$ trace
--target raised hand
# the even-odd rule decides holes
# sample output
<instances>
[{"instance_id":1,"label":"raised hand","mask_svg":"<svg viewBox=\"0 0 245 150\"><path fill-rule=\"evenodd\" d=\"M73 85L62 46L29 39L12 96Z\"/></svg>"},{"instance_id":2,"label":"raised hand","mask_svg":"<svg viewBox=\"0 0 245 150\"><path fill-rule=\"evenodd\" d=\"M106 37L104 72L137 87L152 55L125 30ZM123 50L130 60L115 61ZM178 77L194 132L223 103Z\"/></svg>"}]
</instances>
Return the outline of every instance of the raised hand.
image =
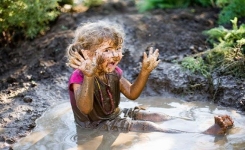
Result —
<instances>
[{"instance_id":1,"label":"raised hand","mask_svg":"<svg viewBox=\"0 0 245 150\"><path fill-rule=\"evenodd\" d=\"M95 75L97 66L97 61L98 55L92 56L94 57L89 57L88 55L88 51L86 50L81 50L82 55L77 52L78 51L72 52L70 53L71 57L69 63L70 66L76 69L78 69L82 71L84 75L91 77Z\"/></svg>"},{"instance_id":2,"label":"raised hand","mask_svg":"<svg viewBox=\"0 0 245 150\"><path fill-rule=\"evenodd\" d=\"M153 53L153 48L151 47L149 51L149 53L148 58L146 52L144 52L142 66L142 71L144 71L148 73L149 73L154 69L155 69L158 64L159 64L160 60L157 60L157 59L159 55L159 51L157 48Z\"/></svg>"}]
</instances>

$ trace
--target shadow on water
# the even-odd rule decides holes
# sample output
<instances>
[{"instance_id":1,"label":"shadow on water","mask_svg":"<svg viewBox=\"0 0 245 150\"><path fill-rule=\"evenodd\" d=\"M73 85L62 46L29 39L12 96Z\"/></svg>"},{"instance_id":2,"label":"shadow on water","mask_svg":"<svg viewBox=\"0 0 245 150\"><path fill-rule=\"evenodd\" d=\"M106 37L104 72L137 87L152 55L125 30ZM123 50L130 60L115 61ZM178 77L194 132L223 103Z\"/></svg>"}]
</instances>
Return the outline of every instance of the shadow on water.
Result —
<instances>
[{"instance_id":1,"label":"shadow on water","mask_svg":"<svg viewBox=\"0 0 245 150\"><path fill-rule=\"evenodd\" d=\"M238 150L245 149L245 130L243 127L245 123L245 116L235 110L217 106L211 103L203 102L187 102L176 99L168 98L170 99L159 97L147 97L143 98L140 98L136 101L129 101L122 97L121 107L128 107L141 106L147 108L147 111L161 112L171 116L175 116L178 118L160 123L159 123L162 127L194 132L196 133L183 133L177 134L159 133L155 132L151 133L144 133L130 132L126 133L116 132L109 132L103 131L82 129L74 123L74 120L71 108L69 102L62 103L52 108L44 114L41 118L37 120L37 126L31 134L21 140L12 147L16 150L23 150L27 149L38 150L49 150L53 149L66 150L107 150L111 149L115 150L130 149L135 150L142 149L155 149L176 150L184 148L193 150L200 149L207 149L212 150L229 149L233 150L240 149ZM199 134L213 124L214 122L213 116L220 114L229 114L234 120L235 125L225 136L215 136Z\"/></svg>"}]
</instances>

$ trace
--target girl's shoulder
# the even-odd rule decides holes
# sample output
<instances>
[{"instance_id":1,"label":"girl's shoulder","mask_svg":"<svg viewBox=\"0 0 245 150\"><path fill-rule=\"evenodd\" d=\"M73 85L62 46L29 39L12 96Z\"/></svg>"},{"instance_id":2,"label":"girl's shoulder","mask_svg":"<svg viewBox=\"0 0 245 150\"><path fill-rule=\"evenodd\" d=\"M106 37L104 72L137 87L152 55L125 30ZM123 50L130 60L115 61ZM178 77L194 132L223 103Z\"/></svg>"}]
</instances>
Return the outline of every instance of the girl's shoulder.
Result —
<instances>
[{"instance_id":1,"label":"girl's shoulder","mask_svg":"<svg viewBox=\"0 0 245 150\"><path fill-rule=\"evenodd\" d=\"M83 80L84 76L82 72L78 69L77 69L73 71L71 75L69 80L71 84L72 83L81 83Z\"/></svg>"}]
</instances>

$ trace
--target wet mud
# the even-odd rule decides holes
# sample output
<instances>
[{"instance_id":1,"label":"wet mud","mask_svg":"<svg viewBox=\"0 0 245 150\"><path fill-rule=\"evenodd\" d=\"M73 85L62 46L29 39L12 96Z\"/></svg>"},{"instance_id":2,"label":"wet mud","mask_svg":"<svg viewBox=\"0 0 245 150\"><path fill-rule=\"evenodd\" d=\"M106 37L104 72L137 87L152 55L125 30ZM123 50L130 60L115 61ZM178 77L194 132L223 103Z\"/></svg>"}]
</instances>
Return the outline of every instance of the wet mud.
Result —
<instances>
[{"instance_id":1,"label":"wet mud","mask_svg":"<svg viewBox=\"0 0 245 150\"><path fill-rule=\"evenodd\" d=\"M92 8L85 12L75 13L64 13L60 15L58 19L52 22L50 30L44 35L41 35L35 39L22 41L20 40L13 45L0 48L0 136L0 149L11 149L12 144L18 142L19 139L28 135L36 125L36 120L49 108L56 105L61 102L69 101L67 89L67 82L72 69L66 65L66 48L73 38L74 30L80 23L97 20L107 20L118 23L125 29L125 35L124 56L119 66L124 70L124 76L133 82L139 71L143 52L148 50L149 47L159 48L161 64L152 72L146 87L141 96L153 96L174 97L189 101L208 101L217 103L219 105L232 107L244 110L244 104L245 100L244 91L245 83L243 79L239 79L231 76L214 76L213 80L208 80L199 75L194 75L188 71L182 69L174 60L179 60L186 56L202 52L211 46L206 42L206 38L201 32L217 26L216 22L218 14L218 10L211 8L202 8L196 7L184 9L164 10L156 10L144 13L138 13L134 5L130 0L107 4L101 7Z\"/></svg>"},{"instance_id":2,"label":"wet mud","mask_svg":"<svg viewBox=\"0 0 245 150\"><path fill-rule=\"evenodd\" d=\"M149 112L156 112L171 116L172 119L162 122L157 122L158 125L166 129L186 131L187 132L175 133L143 132L131 132L105 131L97 129L85 129L74 123L74 119L69 102L64 102L53 107L46 111L37 121L37 126L29 136L23 138L17 143L12 146L16 150L23 150L56 149L76 149L81 150L85 149L94 150L109 150L107 149L120 150L124 149L131 150L148 149L160 149L164 144L164 149L172 150L176 150L184 148L187 149L206 149L210 150L227 149L244 149L245 130L244 127L245 117L240 112L230 108L218 106L216 104L198 101L192 102L187 102L182 100L170 98L156 97L148 97L140 98L136 101L130 101L123 98L119 106L123 108L132 108L136 106L144 107ZM235 126L228 130L225 135L211 135L203 134L202 132L214 124L214 117L221 114L228 114L233 118ZM53 125L49 125L51 121Z\"/></svg>"}]
</instances>

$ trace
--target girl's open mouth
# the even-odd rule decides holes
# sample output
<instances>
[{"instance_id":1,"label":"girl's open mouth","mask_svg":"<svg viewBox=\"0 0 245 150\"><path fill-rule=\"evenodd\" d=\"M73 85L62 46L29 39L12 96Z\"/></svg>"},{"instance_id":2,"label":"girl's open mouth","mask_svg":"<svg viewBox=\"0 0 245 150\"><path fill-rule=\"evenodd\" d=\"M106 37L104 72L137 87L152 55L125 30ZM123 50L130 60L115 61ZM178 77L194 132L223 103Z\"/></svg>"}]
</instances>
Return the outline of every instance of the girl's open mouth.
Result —
<instances>
[{"instance_id":1,"label":"girl's open mouth","mask_svg":"<svg viewBox=\"0 0 245 150\"><path fill-rule=\"evenodd\" d=\"M109 64L108 62L108 66L107 64L108 68L112 68L111 69L115 67L116 66L116 62L110 62Z\"/></svg>"},{"instance_id":2,"label":"girl's open mouth","mask_svg":"<svg viewBox=\"0 0 245 150\"><path fill-rule=\"evenodd\" d=\"M112 62L109 64L114 65L115 65L115 62Z\"/></svg>"}]
</instances>

